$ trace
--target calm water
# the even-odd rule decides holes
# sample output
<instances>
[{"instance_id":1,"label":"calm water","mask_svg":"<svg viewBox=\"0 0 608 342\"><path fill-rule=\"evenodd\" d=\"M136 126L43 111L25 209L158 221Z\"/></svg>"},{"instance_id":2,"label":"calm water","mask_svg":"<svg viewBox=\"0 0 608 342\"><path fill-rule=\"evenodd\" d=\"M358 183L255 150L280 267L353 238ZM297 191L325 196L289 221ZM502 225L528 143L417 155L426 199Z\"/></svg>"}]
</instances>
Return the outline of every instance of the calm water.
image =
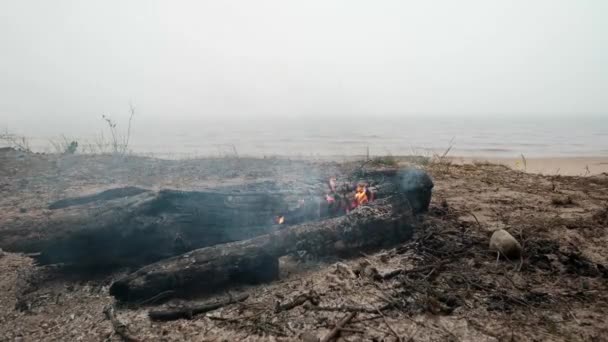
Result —
<instances>
[{"instance_id":1,"label":"calm water","mask_svg":"<svg viewBox=\"0 0 608 342\"><path fill-rule=\"evenodd\" d=\"M317 119L231 120L210 122L203 119L175 122L152 121L140 116L133 121L131 145L134 152L151 154L163 157L184 157L230 155L236 150L239 155L265 156L274 155L303 156L365 155L368 147L371 155L392 155L441 153L452 144L451 156L517 157L521 154L531 157L580 156L608 156L608 120L601 117L587 117L518 119L413 117L401 118L378 118L370 116L363 118ZM56 139L61 133L56 129L37 127L20 127L19 132L31 131L32 146L38 150L49 150L49 139ZM98 140L103 127L102 122L94 121L97 127L84 134L82 129L77 130L79 134L64 132L68 137L87 142ZM109 133L105 132L105 139L109 138Z\"/></svg>"}]
</instances>

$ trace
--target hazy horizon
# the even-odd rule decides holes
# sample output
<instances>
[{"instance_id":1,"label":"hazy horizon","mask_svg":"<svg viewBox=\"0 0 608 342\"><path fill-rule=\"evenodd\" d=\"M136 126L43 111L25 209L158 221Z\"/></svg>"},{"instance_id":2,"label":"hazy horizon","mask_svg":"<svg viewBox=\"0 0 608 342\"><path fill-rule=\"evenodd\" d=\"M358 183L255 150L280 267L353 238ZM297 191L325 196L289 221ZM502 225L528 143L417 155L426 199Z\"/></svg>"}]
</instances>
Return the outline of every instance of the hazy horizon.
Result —
<instances>
[{"instance_id":1,"label":"hazy horizon","mask_svg":"<svg viewBox=\"0 0 608 342\"><path fill-rule=\"evenodd\" d=\"M209 151L209 145L237 144L261 153L298 150L320 153L337 143L327 139L335 135L337 141L356 141L358 152L367 136L386 138L372 143L378 148L400 153L406 145L429 147L431 136L443 147L452 136L469 141L482 134L488 139L464 145L493 151L492 144L529 144L528 137L533 137L533 144L555 150L554 142L567 149L570 138L564 130L571 129L581 137L575 143L589 146L585 151L604 154L604 118L608 108L608 64L608 23L602 15L608 8L608 3L600 1L407 1L362 2L358 1L245 1L223 2L183 1L0 1L0 128L44 142L64 134L71 138L91 141L105 128L100 116L107 115L125 129L131 102L135 107L133 145L140 151L163 149Z\"/></svg>"},{"instance_id":2,"label":"hazy horizon","mask_svg":"<svg viewBox=\"0 0 608 342\"><path fill-rule=\"evenodd\" d=\"M378 3L354 1L257 1L213 2L191 1L94 1L0 1L0 60L1 124L20 130L20 124L86 122L103 114L119 117L128 111L129 101L135 104L141 117L168 122L178 118L307 117L346 117L424 115L460 115L499 116L607 114L608 98L603 94L608 87L608 44L608 23L602 15L608 8L604 1L389 1Z\"/></svg>"}]
</instances>

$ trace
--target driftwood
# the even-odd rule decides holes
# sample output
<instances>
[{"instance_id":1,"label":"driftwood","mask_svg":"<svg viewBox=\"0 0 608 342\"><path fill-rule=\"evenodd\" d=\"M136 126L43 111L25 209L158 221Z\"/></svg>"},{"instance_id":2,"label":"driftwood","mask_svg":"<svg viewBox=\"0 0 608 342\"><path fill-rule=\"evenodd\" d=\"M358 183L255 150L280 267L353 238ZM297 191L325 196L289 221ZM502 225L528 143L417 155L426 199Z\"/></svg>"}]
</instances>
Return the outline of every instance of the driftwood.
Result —
<instances>
[{"instance_id":1,"label":"driftwood","mask_svg":"<svg viewBox=\"0 0 608 342\"><path fill-rule=\"evenodd\" d=\"M171 310L164 310L150 311L149 316L151 320L162 321L167 321L181 319L191 319L195 315L215 310L224 306L246 300L250 296L247 294L241 294L234 297L230 297L224 300L195 306Z\"/></svg>"},{"instance_id":2,"label":"driftwood","mask_svg":"<svg viewBox=\"0 0 608 342\"><path fill-rule=\"evenodd\" d=\"M242 241L198 249L182 255L163 260L145 267L115 282L110 289L110 293L118 299L125 301L141 300L169 290L183 293L212 292L224 288L231 283L256 283L274 280L278 278L278 257L302 251L314 256L336 255L347 256L367 250L393 245L411 238L415 218L406 197L395 194L389 197L377 200L365 206L359 207L347 215L318 222L312 222L285 228L269 234Z\"/></svg>"}]
</instances>

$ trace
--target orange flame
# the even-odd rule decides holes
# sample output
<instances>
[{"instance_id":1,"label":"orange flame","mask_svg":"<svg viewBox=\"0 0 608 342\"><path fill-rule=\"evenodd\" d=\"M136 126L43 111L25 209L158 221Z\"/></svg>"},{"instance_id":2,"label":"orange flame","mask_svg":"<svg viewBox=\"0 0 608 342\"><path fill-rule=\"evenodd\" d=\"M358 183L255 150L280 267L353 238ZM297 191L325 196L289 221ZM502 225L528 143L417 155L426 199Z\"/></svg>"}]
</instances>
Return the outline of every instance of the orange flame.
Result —
<instances>
[{"instance_id":1,"label":"orange flame","mask_svg":"<svg viewBox=\"0 0 608 342\"><path fill-rule=\"evenodd\" d=\"M369 202L369 199L367 195L367 189L365 185L361 184L360 183L357 187L355 195L355 202L357 206L365 204Z\"/></svg>"}]
</instances>

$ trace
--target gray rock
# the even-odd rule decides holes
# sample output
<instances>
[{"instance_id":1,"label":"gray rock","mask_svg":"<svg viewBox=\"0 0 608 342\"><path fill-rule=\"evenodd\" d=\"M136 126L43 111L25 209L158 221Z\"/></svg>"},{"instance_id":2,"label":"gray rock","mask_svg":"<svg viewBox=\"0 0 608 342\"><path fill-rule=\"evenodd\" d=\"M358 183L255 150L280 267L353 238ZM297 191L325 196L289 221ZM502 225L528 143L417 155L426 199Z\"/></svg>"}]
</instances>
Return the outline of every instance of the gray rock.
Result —
<instances>
[{"instance_id":1,"label":"gray rock","mask_svg":"<svg viewBox=\"0 0 608 342\"><path fill-rule=\"evenodd\" d=\"M516 260L520 258L522 254L522 248L519 242L509 233L503 229L499 229L492 234L490 241L489 247L491 250L500 252L501 255L505 256L511 260Z\"/></svg>"}]
</instances>

